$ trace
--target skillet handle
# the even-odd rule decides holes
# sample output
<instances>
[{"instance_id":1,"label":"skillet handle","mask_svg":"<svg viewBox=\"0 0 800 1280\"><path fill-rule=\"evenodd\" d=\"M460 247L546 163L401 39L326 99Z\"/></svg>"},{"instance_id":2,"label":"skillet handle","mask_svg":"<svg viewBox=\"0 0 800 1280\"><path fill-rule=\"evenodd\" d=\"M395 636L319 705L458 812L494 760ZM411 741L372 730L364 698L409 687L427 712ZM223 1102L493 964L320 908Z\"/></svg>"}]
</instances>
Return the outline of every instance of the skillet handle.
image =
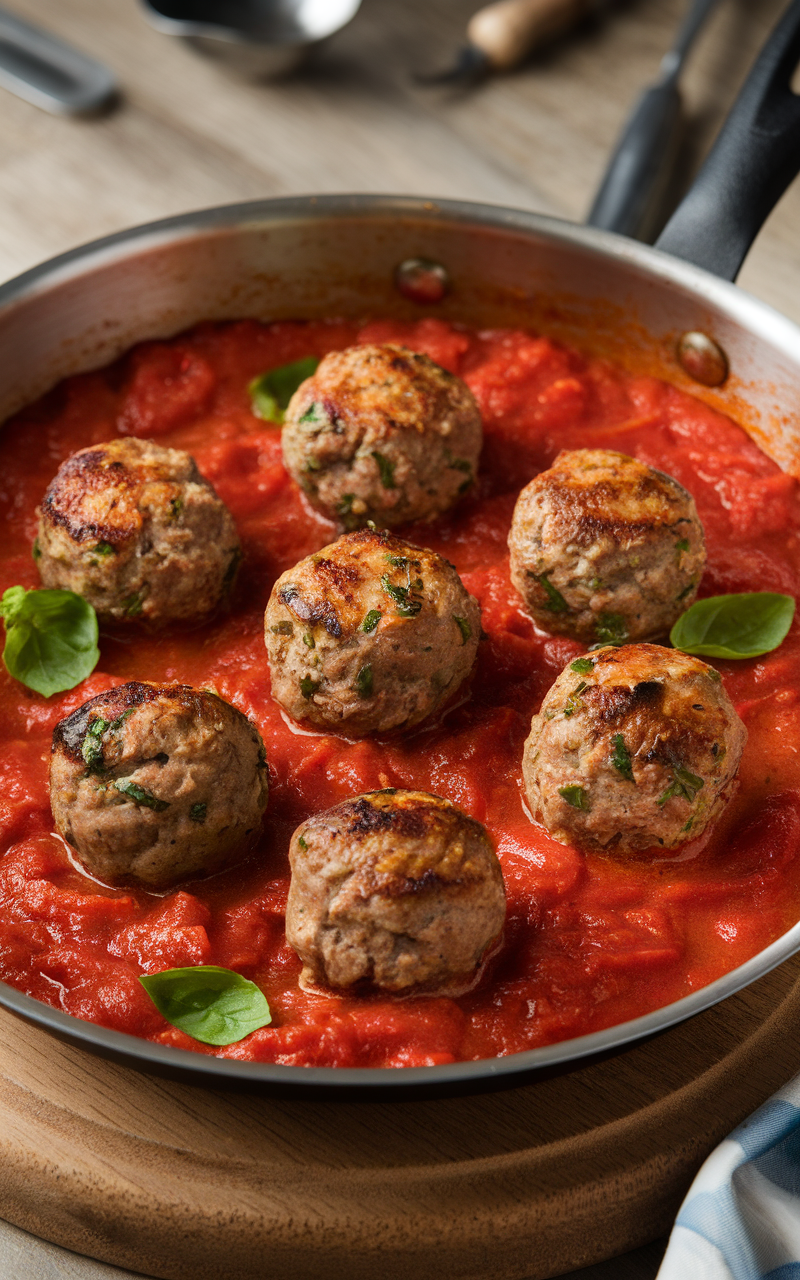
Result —
<instances>
[{"instance_id":1,"label":"skillet handle","mask_svg":"<svg viewBox=\"0 0 800 1280\"><path fill-rule=\"evenodd\" d=\"M790 81L800 58L800 0L792 0L777 27L768 38L695 182L657 240L657 248L702 267L727 280L735 280L746 255L761 226L800 168L800 97L791 91Z\"/></svg>"}]
</instances>

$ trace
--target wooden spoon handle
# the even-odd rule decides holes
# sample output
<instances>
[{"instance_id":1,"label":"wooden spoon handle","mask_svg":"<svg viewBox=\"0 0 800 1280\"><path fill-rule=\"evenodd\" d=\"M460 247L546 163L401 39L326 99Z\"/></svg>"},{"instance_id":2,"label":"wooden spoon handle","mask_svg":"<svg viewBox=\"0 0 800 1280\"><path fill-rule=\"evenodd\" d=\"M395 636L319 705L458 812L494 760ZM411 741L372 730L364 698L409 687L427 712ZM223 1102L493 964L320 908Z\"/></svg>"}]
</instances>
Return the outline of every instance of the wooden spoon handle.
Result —
<instances>
[{"instance_id":1,"label":"wooden spoon handle","mask_svg":"<svg viewBox=\"0 0 800 1280\"><path fill-rule=\"evenodd\" d=\"M486 57L492 70L502 71L509 70L521 63L535 49L569 29L595 7L594 0L497 0L474 14L467 27L467 33L470 44L481 51Z\"/></svg>"}]
</instances>

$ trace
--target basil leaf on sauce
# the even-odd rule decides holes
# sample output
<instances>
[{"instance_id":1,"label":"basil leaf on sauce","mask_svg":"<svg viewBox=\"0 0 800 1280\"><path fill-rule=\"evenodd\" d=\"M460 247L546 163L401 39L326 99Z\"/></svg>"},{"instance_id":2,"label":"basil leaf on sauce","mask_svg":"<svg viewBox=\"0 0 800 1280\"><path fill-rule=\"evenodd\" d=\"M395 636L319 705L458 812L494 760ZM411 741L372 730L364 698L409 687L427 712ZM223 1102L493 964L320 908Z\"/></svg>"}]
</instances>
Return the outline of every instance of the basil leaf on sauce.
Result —
<instances>
[{"instance_id":1,"label":"basil leaf on sauce","mask_svg":"<svg viewBox=\"0 0 800 1280\"><path fill-rule=\"evenodd\" d=\"M32 690L46 697L73 688L91 674L99 659L97 616L93 608L80 596L68 590L56 589L26 590L21 585L6 589L0 601L0 615L5 623L6 633L3 661L10 675Z\"/></svg>"},{"instance_id":2,"label":"basil leaf on sauce","mask_svg":"<svg viewBox=\"0 0 800 1280\"><path fill-rule=\"evenodd\" d=\"M272 1022L271 1015L265 995L255 984L236 972L218 966L197 966L167 970L153 975L140 976L139 980L157 1009L168 1022L200 1042L217 1046L225 1046L244 1039L248 1034Z\"/></svg>"},{"instance_id":3,"label":"basil leaf on sauce","mask_svg":"<svg viewBox=\"0 0 800 1280\"><path fill-rule=\"evenodd\" d=\"M268 371L251 381L248 388L251 399L252 411L256 417L279 424L283 423L285 411L293 395L300 385L315 372L320 362L318 357L307 357Z\"/></svg>"},{"instance_id":4,"label":"basil leaf on sauce","mask_svg":"<svg viewBox=\"0 0 800 1280\"><path fill-rule=\"evenodd\" d=\"M795 600L788 595L766 592L730 594L707 598L696 602L677 620L670 633L670 641L674 647L690 654L733 659L753 658L772 651L780 645L788 633L795 611Z\"/></svg>"}]
</instances>

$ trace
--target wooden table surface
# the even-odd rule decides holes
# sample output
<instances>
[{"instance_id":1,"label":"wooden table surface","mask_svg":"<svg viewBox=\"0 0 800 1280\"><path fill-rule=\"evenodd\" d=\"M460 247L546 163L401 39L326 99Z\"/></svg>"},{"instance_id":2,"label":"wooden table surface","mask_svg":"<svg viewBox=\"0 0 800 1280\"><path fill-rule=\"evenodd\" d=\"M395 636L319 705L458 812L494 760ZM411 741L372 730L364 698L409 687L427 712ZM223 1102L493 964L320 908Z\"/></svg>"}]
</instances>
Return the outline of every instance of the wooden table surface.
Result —
<instances>
[{"instance_id":1,"label":"wooden table surface","mask_svg":"<svg viewBox=\"0 0 800 1280\"><path fill-rule=\"evenodd\" d=\"M307 69L280 83L246 83L149 27L136 0L12 0L14 12L57 33L114 68L122 93L117 107L97 119L56 119L0 91L0 279L6 279L64 249L130 225L204 206L288 194L347 191L423 194L507 204L579 220L585 216L613 141L638 91L654 76L687 0L630 0L516 72L464 92L423 89L411 83L411 70L441 65L457 47L477 0L365 0L357 19ZM784 0L722 0L692 58L683 82L690 123L682 160L686 181L708 147L762 39L784 6ZM739 278L743 286L800 322L800 187L795 183L771 217ZM79 1257L8 1227L0 1230L0 1272L5 1280L97 1280L130 1274ZM663 1248L657 1245L579 1274L585 1280L652 1280Z\"/></svg>"}]
</instances>

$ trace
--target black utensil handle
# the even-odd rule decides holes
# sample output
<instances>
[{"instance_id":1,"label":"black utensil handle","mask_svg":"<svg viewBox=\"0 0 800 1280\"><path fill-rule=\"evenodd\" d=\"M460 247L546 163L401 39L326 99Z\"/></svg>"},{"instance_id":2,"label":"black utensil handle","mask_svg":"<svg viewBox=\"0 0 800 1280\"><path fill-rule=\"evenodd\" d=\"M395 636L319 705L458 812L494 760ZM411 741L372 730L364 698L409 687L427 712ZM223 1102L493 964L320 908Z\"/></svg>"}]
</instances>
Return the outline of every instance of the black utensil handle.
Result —
<instances>
[{"instance_id":1,"label":"black utensil handle","mask_svg":"<svg viewBox=\"0 0 800 1280\"><path fill-rule=\"evenodd\" d=\"M800 0L793 0L765 44L695 182L657 240L656 247L702 267L727 280L734 280L754 239L771 210L800 169L800 97L791 91L790 81L800 58Z\"/></svg>"},{"instance_id":2,"label":"black utensil handle","mask_svg":"<svg viewBox=\"0 0 800 1280\"><path fill-rule=\"evenodd\" d=\"M671 78L646 90L640 98L609 163L602 183L587 218L588 225L637 238L643 238L652 213L652 205L669 173L679 137L681 112L681 101L675 78Z\"/></svg>"}]
</instances>

